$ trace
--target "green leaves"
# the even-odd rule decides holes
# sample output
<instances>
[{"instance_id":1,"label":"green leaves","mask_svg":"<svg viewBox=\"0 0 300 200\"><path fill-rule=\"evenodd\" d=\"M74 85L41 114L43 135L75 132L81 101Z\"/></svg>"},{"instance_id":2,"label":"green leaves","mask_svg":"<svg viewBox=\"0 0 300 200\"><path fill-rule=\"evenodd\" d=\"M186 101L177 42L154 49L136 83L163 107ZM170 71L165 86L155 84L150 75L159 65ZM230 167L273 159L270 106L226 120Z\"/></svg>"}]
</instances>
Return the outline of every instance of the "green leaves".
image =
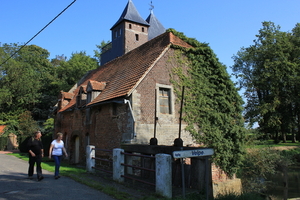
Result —
<instances>
[{"instance_id":1,"label":"green leaves","mask_svg":"<svg viewBox=\"0 0 300 200\"><path fill-rule=\"evenodd\" d=\"M252 124L258 122L262 131L266 134L270 133L274 135L279 132L283 137L288 132L292 132L297 129L298 110L299 98L299 68L300 70L299 59L300 54L299 47L299 24L293 29L292 33L280 31L280 27L271 22L263 22L263 26L260 30L256 40L254 40L254 44L247 48L243 48L233 57L234 61L232 68L239 81L239 86L245 89L245 96L247 100L245 118Z\"/></svg>"},{"instance_id":2,"label":"green leaves","mask_svg":"<svg viewBox=\"0 0 300 200\"><path fill-rule=\"evenodd\" d=\"M188 59L184 60L181 56L176 57L178 63L182 63L182 66L174 69L171 75L175 89L178 98L181 99L181 88L185 85L185 100L183 110L184 114L183 119L188 124L187 129L199 143L203 144L208 147L211 147L215 149L214 162L225 171L228 175L232 175L237 169L243 154L243 143L245 130L243 126L242 109L243 102L232 82L226 70L225 66L220 63L216 56L208 45L186 37L182 33L178 33L174 30L170 30L176 35L195 47L188 49L180 48L176 50L184 53ZM188 70L182 70L186 68Z\"/></svg>"},{"instance_id":3,"label":"green leaves","mask_svg":"<svg viewBox=\"0 0 300 200\"><path fill-rule=\"evenodd\" d=\"M29 134L37 130L37 126L36 121L45 121L51 114L51 107L56 104L58 92L61 90L68 90L88 71L94 69L98 66L97 61L89 56L87 56L85 52L73 53L69 60L62 56L58 56L50 62L48 59L50 53L45 49L34 45L24 46L19 52L20 46L17 44L3 44L0 48L0 61L1 63L17 51L14 56L2 65L0 67L0 118L8 127L10 132Z\"/></svg>"}]
</instances>

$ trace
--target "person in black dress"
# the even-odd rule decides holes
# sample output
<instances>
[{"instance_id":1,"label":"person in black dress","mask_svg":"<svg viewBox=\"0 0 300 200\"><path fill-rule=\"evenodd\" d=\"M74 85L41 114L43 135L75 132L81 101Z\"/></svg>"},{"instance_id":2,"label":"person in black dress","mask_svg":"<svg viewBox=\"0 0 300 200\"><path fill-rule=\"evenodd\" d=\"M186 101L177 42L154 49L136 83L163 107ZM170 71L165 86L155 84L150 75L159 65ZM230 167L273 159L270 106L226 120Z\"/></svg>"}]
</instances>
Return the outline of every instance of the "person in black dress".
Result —
<instances>
[{"instance_id":1,"label":"person in black dress","mask_svg":"<svg viewBox=\"0 0 300 200\"><path fill-rule=\"evenodd\" d=\"M28 174L28 178L31 179L33 178L34 168L35 163L36 165L36 169L38 181L40 181L44 178L42 174L41 162L44 155L43 145L41 139L41 135L42 137L41 131L38 131L34 133L34 137L30 138L27 145L29 154L29 163Z\"/></svg>"}]
</instances>

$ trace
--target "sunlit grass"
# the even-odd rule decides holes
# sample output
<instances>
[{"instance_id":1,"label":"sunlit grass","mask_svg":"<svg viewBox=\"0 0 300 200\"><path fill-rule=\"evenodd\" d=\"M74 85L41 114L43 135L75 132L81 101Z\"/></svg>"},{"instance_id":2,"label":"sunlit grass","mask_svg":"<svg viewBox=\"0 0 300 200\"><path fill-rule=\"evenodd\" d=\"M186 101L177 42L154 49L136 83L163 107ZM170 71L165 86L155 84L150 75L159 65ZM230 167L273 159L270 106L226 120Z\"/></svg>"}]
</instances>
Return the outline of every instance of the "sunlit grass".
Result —
<instances>
[{"instance_id":1,"label":"sunlit grass","mask_svg":"<svg viewBox=\"0 0 300 200\"><path fill-rule=\"evenodd\" d=\"M282 147L282 149L286 148L290 148L292 147L297 148L299 147L300 149L300 142L298 142L298 141L294 143L290 141L288 141L285 143L281 142L277 143L274 142L274 140L254 140L254 141L247 143L245 147L248 148L263 148Z\"/></svg>"}]
</instances>

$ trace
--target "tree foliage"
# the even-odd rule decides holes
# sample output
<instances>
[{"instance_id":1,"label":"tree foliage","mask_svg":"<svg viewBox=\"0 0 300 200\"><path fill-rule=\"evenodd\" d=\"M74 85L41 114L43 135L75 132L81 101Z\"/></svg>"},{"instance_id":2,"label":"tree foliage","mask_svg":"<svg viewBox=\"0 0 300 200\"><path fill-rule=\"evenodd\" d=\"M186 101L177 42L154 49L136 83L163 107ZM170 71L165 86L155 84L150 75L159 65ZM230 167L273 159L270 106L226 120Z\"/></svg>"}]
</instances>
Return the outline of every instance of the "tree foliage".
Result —
<instances>
[{"instance_id":1,"label":"tree foliage","mask_svg":"<svg viewBox=\"0 0 300 200\"><path fill-rule=\"evenodd\" d=\"M7 127L8 132L17 134L32 134L29 132L38 130L38 123L40 127L43 121L47 120L51 114L51 107L55 105L57 101L57 96L60 90L65 89L69 89L88 71L97 67L97 61L89 56L84 52L74 53L68 61L65 56L58 56L50 61L48 58L50 54L47 50L35 45L31 45L22 47L17 44L3 44L0 48L0 63L6 62L0 66L0 119ZM11 59L7 60L11 55L14 55Z\"/></svg>"},{"instance_id":2,"label":"tree foliage","mask_svg":"<svg viewBox=\"0 0 300 200\"><path fill-rule=\"evenodd\" d=\"M97 60L86 55L86 53L82 51L83 52L76 53L72 53L71 57L69 60L65 61L62 60L59 65L59 66L56 67L56 73L58 77L56 84L59 89L62 90L68 91L73 86L89 71L98 67Z\"/></svg>"},{"instance_id":3,"label":"tree foliage","mask_svg":"<svg viewBox=\"0 0 300 200\"><path fill-rule=\"evenodd\" d=\"M185 86L184 106L183 109L184 115L183 119L188 125L186 129L196 138L198 142L203 144L208 147L214 148L215 152L214 158L214 162L229 175L235 173L239 165L244 152L243 145L245 130L242 115L242 106L243 102L237 91L226 70L226 67L219 62L216 56L208 45L186 37L182 34L170 29L173 33L194 47L187 49L178 47L178 51L184 52L188 59L186 60L178 56L178 62L188 66L188 72L184 72L182 67L175 68L173 72L173 82L177 95L181 100L181 87Z\"/></svg>"},{"instance_id":4,"label":"tree foliage","mask_svg":"<svg viewBox=\"0 0 300 200\"><path fill-rule=\"evenodd\" d=\"M280 26L276 26L273 22L262 22L263 26L254 40L254 44L249 47L243 48L233 57L234 61L232 68L239 82L239 87L244 88L245 92L244 94L247 101L245 108L245 117L250 124L258 123L262 132L266 134L271 133L278 142L280 135L285 143L286 139L286 133L290 133L294 134L296 130L300 131L299 110L299 78L300 62L299 58L300 54L300 24L296 25L292 32L284 32L280 31Z\"/></svg>"}]
</instances>

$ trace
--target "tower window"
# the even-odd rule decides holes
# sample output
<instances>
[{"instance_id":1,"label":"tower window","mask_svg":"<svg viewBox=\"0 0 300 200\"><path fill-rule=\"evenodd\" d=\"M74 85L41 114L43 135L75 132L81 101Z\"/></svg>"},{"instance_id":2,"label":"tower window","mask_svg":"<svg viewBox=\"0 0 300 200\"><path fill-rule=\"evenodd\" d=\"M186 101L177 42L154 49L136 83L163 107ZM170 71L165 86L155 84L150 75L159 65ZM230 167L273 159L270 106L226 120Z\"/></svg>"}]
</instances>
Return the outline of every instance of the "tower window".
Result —
<instances>
[{"instance_id":1,"label":"tower window","mask_svg":"<svg viewBox=\"0 0 300 200\"><path fill-rule=\"evenodd\" d=\"M132 29L132 25L130 23L129 25L129 29Z\"/></svg>"},{"instance_id":2,"label":"tower window","mask_svg":"<svg viewBox=\"0 0 300 200\"><path fill-rule=\"evenodd\" d=\"M136 41L139 41L139 35L137 34L135 34Z\"/></svg>"},{"instance_id":3,"label":"tower window","mask_svg":"<svg viewBox=\"0 0 300 200\"><path fill-rule=\"evenodd\" d=\"M142 32L144 32L144 27L142 27Z\"/></svg>"},{"instance_id":4,"label":"tower window","mask_svg":"<svg viewBox=\"0 0 300 200\"><path fill-rule=\"evenodd\" d=\"M115 38L119 37L118 36L118 31L116 29L115 34Z\"/></svg>"}]
</instances>

